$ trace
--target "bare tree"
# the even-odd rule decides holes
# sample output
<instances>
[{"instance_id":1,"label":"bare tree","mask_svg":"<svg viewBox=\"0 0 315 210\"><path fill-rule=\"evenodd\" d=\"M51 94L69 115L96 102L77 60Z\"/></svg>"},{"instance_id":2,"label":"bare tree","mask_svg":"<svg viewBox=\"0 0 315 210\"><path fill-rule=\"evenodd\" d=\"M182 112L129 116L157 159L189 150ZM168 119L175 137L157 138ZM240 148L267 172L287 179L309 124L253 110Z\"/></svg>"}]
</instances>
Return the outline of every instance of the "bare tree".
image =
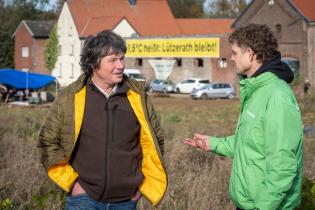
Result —
<instances>
[{"instance_id":1,"label":"bare tree","mask_svg":"<svg viewBox=\"0 0 315 210\"><path fill-rule=\"evenodd\" d=\"M248 3L247 2L249 1L243 0L213 0L211 1L209 0L205 2L208 4L204 4L204 12L205 10L208 14L206 15L209 17L228 17L233 18L238 16L246 7Z\"/></svg>"},{"instance_id":2,"label":"bare tree","mask_svg":"<svg viewBox=\"0 0 315 210\"><path fill-rule=\"evenodd\" d=\"M200 18L204 17L203 8L202 9L203 1L205 0L168 0L168 3L172 11L173 15L177 18Z\"/></svg>"}]
</instances>

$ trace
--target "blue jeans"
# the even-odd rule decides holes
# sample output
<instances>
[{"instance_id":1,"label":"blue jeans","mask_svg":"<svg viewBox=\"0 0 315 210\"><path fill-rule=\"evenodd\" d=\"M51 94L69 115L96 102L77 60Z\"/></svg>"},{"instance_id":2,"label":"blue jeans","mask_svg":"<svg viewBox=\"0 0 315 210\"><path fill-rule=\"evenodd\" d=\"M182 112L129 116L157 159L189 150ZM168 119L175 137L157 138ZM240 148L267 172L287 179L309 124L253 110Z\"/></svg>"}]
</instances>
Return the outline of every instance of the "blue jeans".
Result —
<instances>
[{"instance_id":1,"label":"blue jeans","mask_svg":"<svg viewBox=\"0 0 315 210\"><path fill-rule=\"evenodd\" d=\"M105 203L97 201L96 201L91 198L86 194L82 194L75 196L67 195L66 200L66 210L136 210L137 202L135 201L130 200L121 202L109 203Z\"/></svg>"}]
</instances>

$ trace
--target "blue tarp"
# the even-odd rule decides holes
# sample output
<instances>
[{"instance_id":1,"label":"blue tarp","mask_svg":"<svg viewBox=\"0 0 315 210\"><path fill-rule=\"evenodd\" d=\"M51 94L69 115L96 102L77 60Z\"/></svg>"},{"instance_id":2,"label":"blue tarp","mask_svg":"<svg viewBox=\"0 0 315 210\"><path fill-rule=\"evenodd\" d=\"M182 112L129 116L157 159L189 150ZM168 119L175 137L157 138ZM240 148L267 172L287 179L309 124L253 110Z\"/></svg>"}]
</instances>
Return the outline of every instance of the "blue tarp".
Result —
<instances>
[{"instance_id":1,"label":"blue tarp","mask_svg":"<svg viewBox=\"0 0 315 210\"><path fill-rule=\"evenodd\" d=\"M48 75L40 74L36 73L24 72L20 70L10 69L0 69L0 82L1 84L10 86L17 89L38 89L43 87L49 84L55 80L55 77Z\"/></svg>"}]
</instances>

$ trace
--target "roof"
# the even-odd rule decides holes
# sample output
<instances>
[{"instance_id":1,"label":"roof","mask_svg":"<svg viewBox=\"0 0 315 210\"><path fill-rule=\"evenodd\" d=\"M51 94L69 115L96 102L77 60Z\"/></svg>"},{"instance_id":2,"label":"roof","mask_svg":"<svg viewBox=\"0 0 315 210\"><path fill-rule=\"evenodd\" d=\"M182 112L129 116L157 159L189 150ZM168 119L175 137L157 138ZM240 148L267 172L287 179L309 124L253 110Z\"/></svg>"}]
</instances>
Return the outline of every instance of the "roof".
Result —
<instances>
[{"instance_id":1,"label":"roof","mask_svg":"<svg viewBox=\"0 0 315 210\"><path fill-rule=\"evenodd\" d=\"M234 20L235 19L176 19L176 21L179 27L182 34L185 35L196 35L215 34L224 34L232 32L231 27L230 27Z\"/></svg>"},{"instance_id":2,"label":"roof","mask_svg":"<svg viewBox=\"0 0 315 210\"><path fill-rule=\"evenodd\" d=\"M315 21L315 1L313 0L289 0L289 1L297 10L300 14L304 16L304 17L307 21L311 22Z\"/></svg>"},{"instance_id":3,"label":"roof","mask_svg":"<svg viewBox=\"0 0 315 210\"><path fill-rule=\"evenodd\" d=\"M14 37L16 33L21 26L21 25L25 25L25 26L33 38L49 38L49 36L55 24L55 21L51 20L45 21L22 20L16 29L12 36Z\"/></svg>"},{"instance_id":4,"label":"roof","mask_svg":"<svg viewBox=\"0 0 315 210\"><path fill-rule=\"evenodd\" d=\"M294 10L296 12L304 18L307 22L311 22L315 21L315 13L313 12L315 9L315 1L313 0L286 0ZM245 9L237 18L231 26L233 28L235 27L237 23L249 9L256 1L254 0L249 3L249 4ZM263 1L265 0L261 0Z\"/></svg>"},{"instance_id":5,"label":"roof","mask_svg":"<svg viewBox=\"0 0 315 210\"><path fill-rule=\"evenodd\" d=\"M112 29L119 22L117 21L125 18L140 36L155 36L176 35L180 34L180 31L169 7L167 0L137 0L134 6L130 5L127 0L69 0L67 2L78 32L81 38L89 34L95 34L95 32L106 29ZM103 21L101 20L107 20L108 22Z\"/></svg>"},{"instance_id":6,"label":"roof","mask_svg":"<svg viewBox=\"0 0 315 210\"><path fill-rule=\"evenodd\" d=\"M24 22L31 32L33 37L36 38L48 38L54 26L55 23L56 22L51 20L47 21L33 21L25 20Z\"/></svg>"},{"instance_id":7,"label":"roof","mask_svg":"<svg viewBox=\"0 0 315 210\"><path fill-rule=\"evenodd\" d=\"M100 31L104 30L105 29L112 29L124 18L122 17L93 17L89 19L87 24L86 25L83 29L81 33L81 34L83 37L87 37L89 35L93 35Z\"/></svg>"}]
</instances>

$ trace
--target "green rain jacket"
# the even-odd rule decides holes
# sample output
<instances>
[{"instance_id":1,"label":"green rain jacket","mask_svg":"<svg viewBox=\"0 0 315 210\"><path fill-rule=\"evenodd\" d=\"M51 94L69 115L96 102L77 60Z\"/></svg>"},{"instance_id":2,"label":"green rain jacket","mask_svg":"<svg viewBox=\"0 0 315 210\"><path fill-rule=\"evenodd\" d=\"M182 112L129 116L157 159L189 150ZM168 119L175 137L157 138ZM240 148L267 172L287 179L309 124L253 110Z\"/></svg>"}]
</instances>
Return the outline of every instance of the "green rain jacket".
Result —
<instances>
[{"instance_id":1,"label":"green rain jacket","mask_svg":"<svg viewBox=\"0 0 315 210\"><path fill-rule=\"evenodd\" d=\"M237 207L244 209L274 210L279 209L293 209L300 204L301 189L303 173L303 135L300 111L292 90L286 82L270 72L266 72L256 77L240 80L241 110L235 135L224 138L220 138L210 137L211 151L218 154L229 157L233 159L232 170L230 179L229 192L231 198Z\"/></svg>"}]
</instances>

